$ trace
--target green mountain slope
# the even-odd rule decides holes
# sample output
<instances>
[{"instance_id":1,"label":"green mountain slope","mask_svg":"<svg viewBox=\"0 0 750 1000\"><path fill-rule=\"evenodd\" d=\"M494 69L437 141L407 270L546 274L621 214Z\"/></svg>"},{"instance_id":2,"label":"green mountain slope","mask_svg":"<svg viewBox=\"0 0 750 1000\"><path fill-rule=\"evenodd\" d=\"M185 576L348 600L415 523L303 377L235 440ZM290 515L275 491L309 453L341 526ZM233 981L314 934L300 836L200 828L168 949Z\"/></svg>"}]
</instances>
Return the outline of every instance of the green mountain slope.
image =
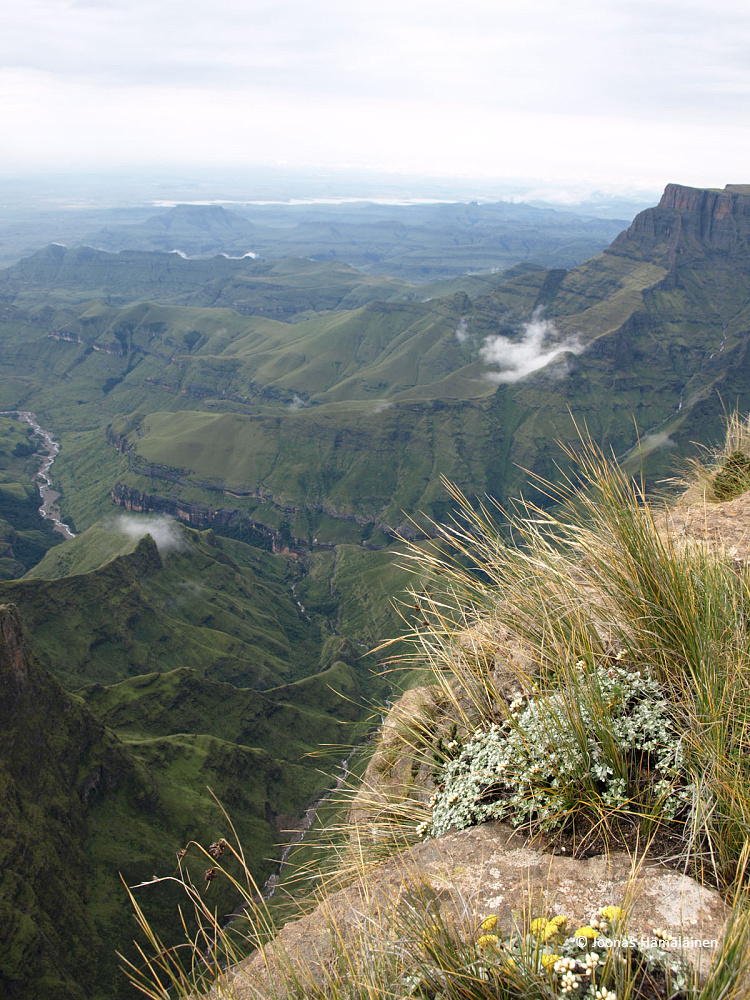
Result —
<instances>
[{"instance_id":1,"label":"green mountain slope","mask_svg":"<svg viewBox=\"0 0 750 1000\"><path fill-rule=\"evenodd\" d=\"M7 960L0 970L7 978L10 997L26 997L30 983L50 997L126 995L116 969L115 949L130 951L131 919L119 872L129 884L148 883L154 873L169 874L177 850L193 837L206 845L229 831L208 785L231 815L253 873L260 882L271 873L283 830L330 784L336 758L325 762L309 755L323 743L334 746L359 741L366 730L363 707L378 688L359 652L331 631L312 601L304 614L289 591L302 578L292 559L153 519L127 533L121 524L99 525L51 551L25 579L2 584L2 600L15 604L0 651L0 708L4 838L0 842L5 873L0 891L6 922ZM138 897L167 937L178 935L174 895L144 888ZM215 905L229 913L236 902L231 888L211 884ZM70 696L38 665L37 654L68 688L79 688ZM191 875L200 885L206 864L196 857ZM20 702L13 669L29 680ZM84 963L69 942L70 934L87 949ZM28 643L20 635L19 615L27 627ZM19 843L33 846L16 861ZM68 908L68 896L76 892L76 906Z\"/></svg>"},{"instance_id":2,"label":"green mountain slope","mask_svg":"<svg viewBox=\"0 0 750 1000\"><path fill-rule=\"evenodd\" d=\"M150 881L154 873L170 874L177 851L193 837L206 845L229 832L220 810L206 789L209 784L231 813L254 875L261 880L271 872L278 837L273 818L295 813L326 783L312 766L290 760L301 745L301 729L295 746L285 751L279 738L273 753L204 731L219 724L225 736L251 735L248 723L240 733L222 718L230 704L239 720L242 695L228 685L210 684L186 670L162 676L161 712L169 715L171 698L197 699L207 718L189 717L193 732L171 733L175 722L186 722L173 712L171 725L158 726L147 710L153 703L154 678L139 679L141 696L119 701L147 714L138 739L131 730L122 741L78 699L66 693L27 650L15 608L0 610L0 785L3 821L0 836L0 987L9 1000L24 1000L33 995L57 1000L88 997L107 999L130 995L117 969L116 949L136 957L129 943L134 931L120 875L131 885ZM135 894L164 934L176 940L180 930L175 908L178 894L146 887ZM234 889L217 881L205 892L220 911L230 912L237 901ZM202 884L206 861L193 852L185 862L196 884ZM88 696L96 709L107 691L100 686ZM320 735L340 732L329 715L330 727ZM273 720L265 728L281 727Z\"/></svg>"},{"instance_id":3,"label":"green mountain slope","mask_svg":"<svg viewBox=\"0 0 750 1000\"><path fill-rule=\"evenodd\" d=\"M543 474L552 473L551 439L576 437L567 409L586 421L594 436L623 453L636 443L635 423L653 449L649 460L655 472L669 464L671 446L679 449L719 431L723 399L749 404L746 354L750 315L746 290L750 279L750 198L740 191L705 192L670 185L659 207L646 212L603 254L569 272L528 270L510 276L484 296L454 298L410 306L410 319L400 304L371 303L361 316L339 317L323 332L324 319L302 324L292 350L279 355L276 369L264 358L264 374L314 405L270 419L266 417L150 416L122 443L130 464L121 481L131 491L176 497L211 508L216 487L261 498L252 515L273 524L274 505L315 518L325 514L323 496L341 517L361 517L370 525L399 523L398 509L435 508L440 472L455 478L470 490L489 489L503 499L520 486L523 466ZM524 338L540 306L550 340L579 345L538 370L512 381L486 359L488 341L501 353ZM222 488L206 455L214 453L217 420L235 421L236 431L221 436L253 443L240 460L227 461ZM356 351L369 342L381 348L360 365ZM429 310L433 318L423 330L412 311ZM430 342L444 372L430 367ZM389 454L385 477L375 456ZM371 326L383 335L380 343L367 336ZM363 397L372 400L369 412L358 407ZM315 331L307 352L306 331ZM351 323L359 333L347 341Z\"/></svg>"},{"instance_id":4,"label":"green mountain slope","mask_svg":"<svg viewBox=\"0 0 750 1000\"><path fill-rule=\"evenodd\" d=\"M179 665L190 666L218 679L261 689L317 670L321 639L319 627L302 617L287 588L297 575L293 563L244 546L243 566L223 551L221 538L180 528L162 542L162 555L148 533L136 544L115 521L111 528L97 527L53 551L32 571L31 578L3 584L3 593L20 608L36 652L67 687L74 688L93 680L111 683L136 674L167 670ZM78 573L77 558L81 552L81 569L95 560L92 548L103 555L116 544L132 551L112 557L88 572ZM134 525L136 532L146 533L149 522Z\"/></svg>"},{"instance_id":5,"label":"green mountain slope","mask_svg":"<svg viewBox=\"0 0 750 1000\"><path fill-rule=\"evenodd\" d=\"M220 531L268 531L302 545L350 541L384 545L391 531L421 509L436 517L445 509L440 477L447 474L469 492L488 490L503 500L523 484L525 467L544 475L553 471L551 438L576 438L569 410L602 442L624 453L646 435L650 469L657 474L690 439L705 440L720 427L721 397L746 404L745 352L748 326L748 195L740 191L706 192L670 185L659 207L644 212L605 252L570 271L523 265L483 280L467 276L465 294L453 280L418 298L411 287L402 301L373 300L364 305L283 320L290 288L280 283L273 290L272 317L243 315L216 295L212 305L64 301L66 296L92 293L91 260L131 295L151 258L155 269L143 291L157 290L163 302L201 298L217 273L233 288L241 268L267 267L255 261L190 260L155 254L112 255L55 249L13 269L6 288L12 300L1 331L5 346L0 364L0 401L36 409L61 436L63 450L55 469L65 493L65 513L80 530L109 508L108 492L125 507L162 510ZM561 350L549 363L512 370L513 358L538 356L558 345ZM24 268L53 277L22 279ZM379 294L363 277L362 294ZM50 304L30 306L44 292Z\"/></svg>"},{"instance_id":6,"label":"green mountain slope","mask_svg":"<svg viewBox=\"0 0 750 1000\"><path fill-rule=\"evenodd\" d=\"M287 317L307 311L354 307L378 296L386 297L409 290L410 286L395 279L369 277L345 263L324 263L300 259L264 261L220 255L207 259L186 259L178 254L137 251L107 252L86 247L68 248L53 244L0 273L0 300L22 309L70 306L97 298L111 306L146 300L169 305L228 307L241 313Z\"/></svg>"},{"instance_id":7,"label":"green mountain slope","mask_svg":"<svg viewBox=\"0 0 750 1000\"><path fill-rule=\"evenodd\" d=\"M0 905L1 912L0 982L4 996L23 1000L32 994L61 998L90 996L96 980L100 944L86 905L90 864L85 847L88 808L108 785L113 792L121 785L131 793L145 795L147 784L118 742L61 690L25 650L17 613L5 607L0 610L0 779L2 790ZM61 912L67 916L64 925L59 919Z\"/></svg>"}]
</instances>

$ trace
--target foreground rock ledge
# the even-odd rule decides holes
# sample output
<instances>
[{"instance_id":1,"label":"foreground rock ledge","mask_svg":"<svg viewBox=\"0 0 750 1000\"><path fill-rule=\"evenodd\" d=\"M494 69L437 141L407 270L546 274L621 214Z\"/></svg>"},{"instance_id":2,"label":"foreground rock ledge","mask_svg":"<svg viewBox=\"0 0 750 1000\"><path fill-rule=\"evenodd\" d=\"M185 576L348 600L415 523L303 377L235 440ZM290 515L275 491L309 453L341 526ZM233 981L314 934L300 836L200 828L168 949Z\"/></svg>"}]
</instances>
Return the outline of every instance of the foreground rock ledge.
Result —
<instances>
[{"instance_id":1,"label":"foreground rock ledge","mask_svg":"<svg viewBox=\"0 0 750 1000\"><path fill-rule=\"evenodd\" d=\"M653 928L664 928L676 937L694 942L683 951L695 970L706 975L729 911L717 892L700 886L694 879L657 864L645 864L634 874L632 858L622 852L581 860L546 854L527 846L522 838L501 823L492 822L425 842L399 854L355 884L332 895L307 916L285 926L275 940L236 969L230 995L237 1000L273 997L291 968L301 981L323 982L335 956L334 933L342 944L355 947L364 937L376 947L393 939L393 911L408 886L425 890L438 901L445 920L455 920L474 931L483 917L494 912L505 934L520 923L532 907L535 915L568 914L570 932L590 919L603 905L625 905L629 911L628 934L635 937L653 938Z\"/></svg>"}]
</instances>

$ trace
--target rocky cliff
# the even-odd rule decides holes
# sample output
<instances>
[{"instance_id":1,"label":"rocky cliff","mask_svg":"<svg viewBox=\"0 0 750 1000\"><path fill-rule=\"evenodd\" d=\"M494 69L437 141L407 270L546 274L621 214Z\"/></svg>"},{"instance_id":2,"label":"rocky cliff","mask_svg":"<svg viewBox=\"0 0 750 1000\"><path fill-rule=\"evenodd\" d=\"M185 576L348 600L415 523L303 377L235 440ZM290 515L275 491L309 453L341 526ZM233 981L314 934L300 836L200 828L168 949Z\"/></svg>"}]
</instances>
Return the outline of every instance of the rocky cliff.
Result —
<instances>
[{"instance_id":1,"label":"rocky cliff","mask_svg":"<svg viewBox=\"0 0 750 1000\"><path fill-rule=\"evenodd\" d=\"M739 264L750 248L750 187L743 185L729 185L724 190L702 189L676 184L668 184L657 207L640 212L629 228L622 233L605 252L636 256L673 267L679 258L684 262L692 255L708 253L732 258L733 262Z\"/></svg>"}]
</instances>

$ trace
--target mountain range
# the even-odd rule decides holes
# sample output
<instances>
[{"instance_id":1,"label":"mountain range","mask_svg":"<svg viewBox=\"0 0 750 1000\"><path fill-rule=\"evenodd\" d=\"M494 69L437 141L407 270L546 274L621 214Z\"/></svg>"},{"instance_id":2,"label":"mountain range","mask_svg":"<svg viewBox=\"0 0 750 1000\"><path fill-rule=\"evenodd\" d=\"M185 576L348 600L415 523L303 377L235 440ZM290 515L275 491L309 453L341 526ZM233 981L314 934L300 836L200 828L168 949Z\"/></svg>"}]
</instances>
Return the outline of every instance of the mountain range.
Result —
<instances>
[{"instance_id":1,"label":"mountain range","mask_svg":"<svg viewBox=\"0 0 750 1000\"><path fill-rule=\"evenodd\" d=\"M242 257L247 254L272 259L295 257L349 263L371 274L397 274L406 280L419 281L461 275L468 271L504 267L527 259L551 266L573 266L605 247L631 216L593 205L572 210L520 203L382 203L352 200L340 202L249 203L228 209L216 203L178 204L171 208L142 205L104 209L78 199L61 210L7 212L0 221L0 263L11 263L50 241L117 251L127 249L175 252L198 257L221 253ZM631 214L633 203L614 206Z\"/></svg>"},{"instance_id":2,"label":"mountain range","mask_svg":"<svg viewBox=\"0 0 750 1000\"><path fill-rule=\"evenodd\" d=\"M64 516L78 536L62 544L33 516L33 437L8 416L0 418L0 484L5 655L2 666L4 736L3 900L7 959L0 972L7 995L20 998L29 977L46 996L110 996L118 989L114 950L129 947L128 916L116 872L133 884L165 871L187 839L224 836L224 820L206 785L226 804L248 844L251 867L260 880L270 873L285 823L331 784L335 763L305 756L321 744L355 744L367 734L367 702L388 693L362 654L399 628L391 603L409 578L399 563L399 534L421 538L452 511L443 476L472 496L487 492L503 502L525 490L529 472L553 478L562 463L556 439L575 443L579 426L656 481L697 441L708 444L721 432L723 408L750 409L750 185L710 191L669 184L658 206L644 211L600 253L570 268L523 260L501 270L459 275L451 262L434 281L410 282L410 269L375 262L366 273L340 260L260 259L230 252L192 259L146 246L115 250L51 245L0 273L0 410L31 410L62 445L53 469ZM134 244L187 231L205 218L209 240L243 241L257 230L215 211L198 215L176 210L170 222L129 227ZM70 935L91 941L90 959L82 964L53 921L67 905L76 915ZM461 236L472 225L489 225L490 207L457 213L454 206L442 216ZM174 929L172 899L152 900L154 919L168 936ZM51 844L61 861L53 873L45 860ZM54 810L38 820L55 787ZM431 232L440 211L423 214Z\"/></svg>"},{"instance_id":3,"label":"mountain range","mask_svg":"<svg viewBox=\"0 0 750 1000\"><path fill-rule=\"evenodd\" d=\"M4 303L1 406L32 408L59 431L64 446L57 471L70 517L80 529L103 514L112 499L129 508L177 513L193 524L225 530L243 524L288 533L301 545L347 541L383 544L419 510L438 517L446 511L442 474L469 491L489 491L503 501L525 481L521 467L546 476L554 469L555 438L576 436L569 411L586 421L593 436L622 454L644 439L648 471L663 472L674 452L719 430L721 404L745 403L744 356L747 332L747 192L737 186L714 192L669 185L659 206L642 213L603 253L569 271L526 264L501 272L416 287L386 278L370 279L343 265L304 261L198 260L134 251L121 254L51 247L5 272L0 288ZM97 456L96 501L83 454Z\"/></svg>"}]
</instances>

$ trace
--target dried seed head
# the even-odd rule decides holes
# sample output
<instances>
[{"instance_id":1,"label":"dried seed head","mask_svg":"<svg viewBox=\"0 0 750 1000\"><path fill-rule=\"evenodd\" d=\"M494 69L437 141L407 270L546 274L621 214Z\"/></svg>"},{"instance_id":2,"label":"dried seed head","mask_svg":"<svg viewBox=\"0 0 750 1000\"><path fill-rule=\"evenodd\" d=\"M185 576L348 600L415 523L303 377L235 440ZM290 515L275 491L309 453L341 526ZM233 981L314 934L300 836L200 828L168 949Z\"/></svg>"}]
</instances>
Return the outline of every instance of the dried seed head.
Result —
<instances>
[{"instance_id":1,"label":"dried seed head","mask_svg":"<svg viewBox=\"0 0 750 1000\"><path fill-rule=\"evenodd\" d=\"M215 867L213 867L208 869L205 873L204 877L207 884L218 877L219 873L218 869Z\"/></svg>"},{"instance_id":2,"label":"dried seed head","mask_svg":"<svg viewBox=\"0 0 750 1000\"><path fill-rule=\"evenodd\" d=\"M208 849L208 853L213 857L217 859L222 856L228 845L226 841L221 837L219 840L211 844Z\"/></svg>"}]
</instances>

